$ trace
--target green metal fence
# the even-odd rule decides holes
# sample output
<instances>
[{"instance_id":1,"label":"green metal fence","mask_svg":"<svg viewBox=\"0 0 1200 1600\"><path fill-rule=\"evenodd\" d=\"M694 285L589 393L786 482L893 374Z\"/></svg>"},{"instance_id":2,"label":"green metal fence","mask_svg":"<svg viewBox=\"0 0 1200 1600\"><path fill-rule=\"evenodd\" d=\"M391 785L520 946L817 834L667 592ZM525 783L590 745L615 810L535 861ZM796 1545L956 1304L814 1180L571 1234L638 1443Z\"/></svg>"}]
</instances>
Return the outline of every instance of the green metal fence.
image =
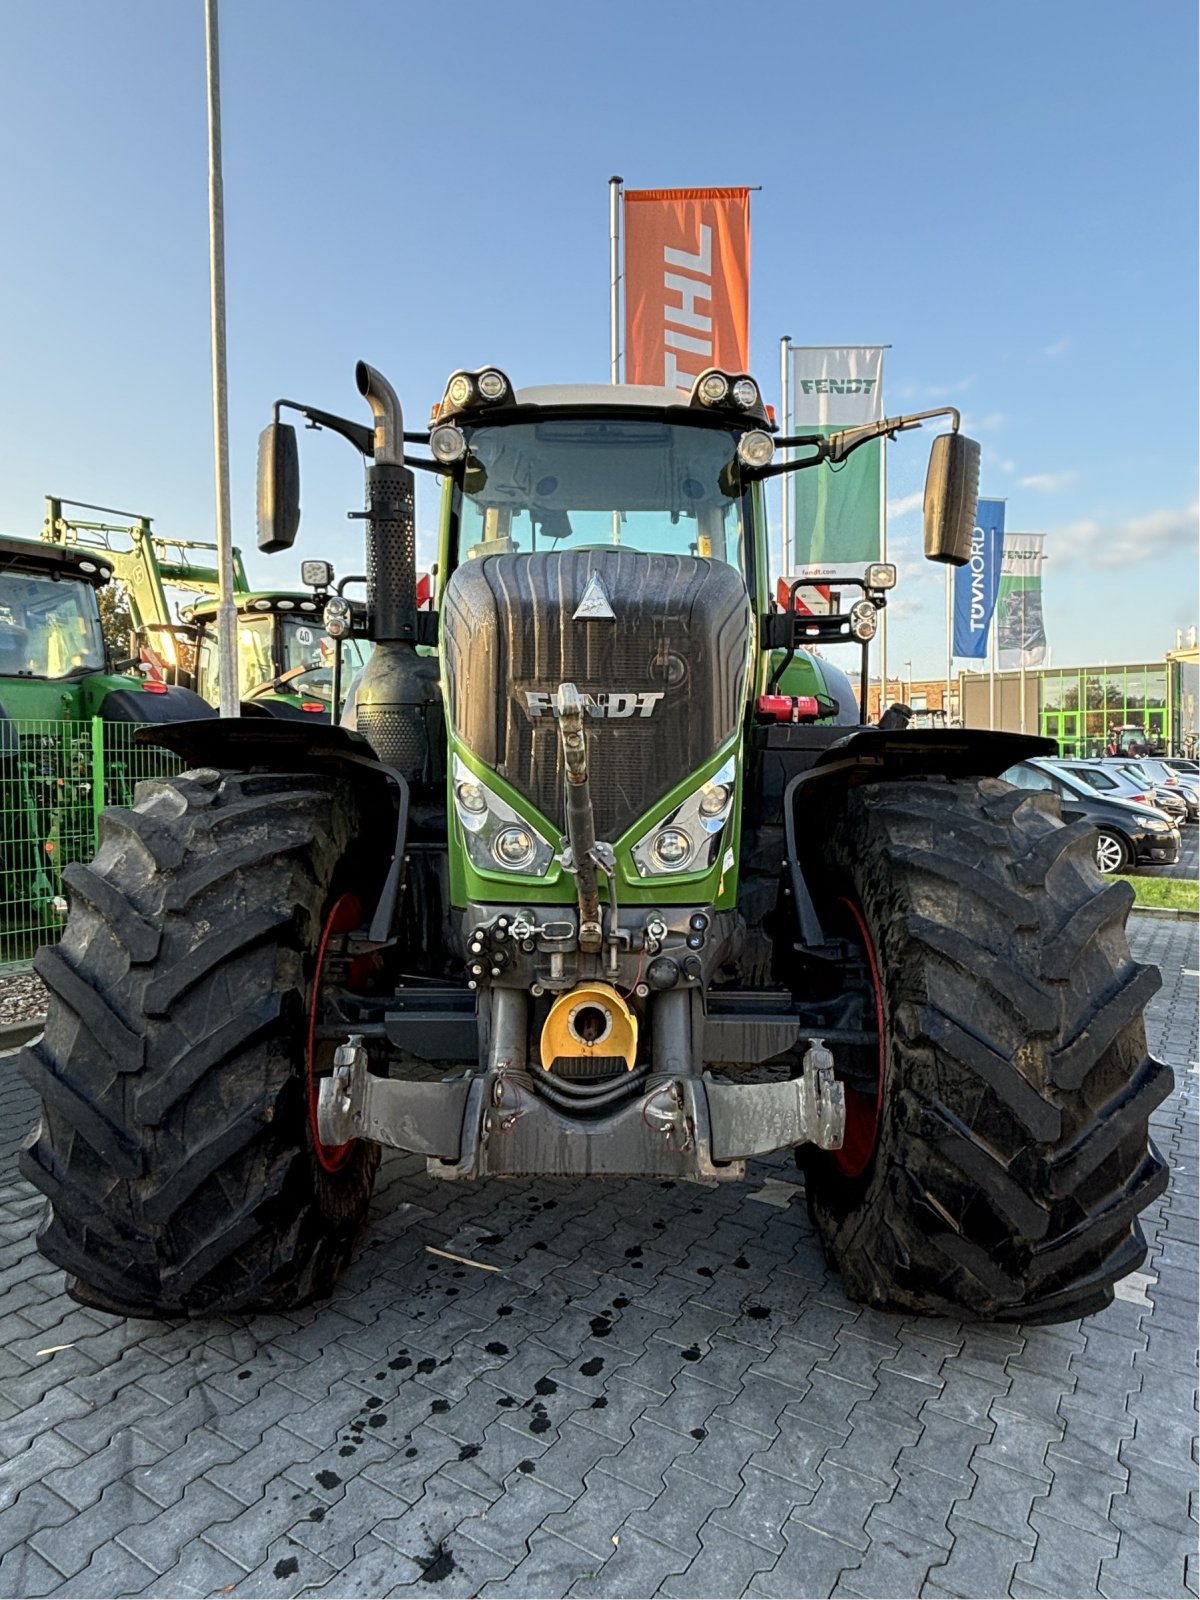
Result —
<instances>
[{"instance_id":1,"label":"green metal fence","mask_svg":"<svg viewBox=\"0 0 1200 1600\"><path fill-rule=\"evenodd\" d=\"M159 747L134 743L136 725L107 722L97 718L84 721L5 720L0 727L0 968L27 963L39 944L54 941L62 924L64 866L74 861L89 861L97 849L99 816L106 806L132 804L137 781L180 771L182 760Z\"/></svg>"}]
</instances>

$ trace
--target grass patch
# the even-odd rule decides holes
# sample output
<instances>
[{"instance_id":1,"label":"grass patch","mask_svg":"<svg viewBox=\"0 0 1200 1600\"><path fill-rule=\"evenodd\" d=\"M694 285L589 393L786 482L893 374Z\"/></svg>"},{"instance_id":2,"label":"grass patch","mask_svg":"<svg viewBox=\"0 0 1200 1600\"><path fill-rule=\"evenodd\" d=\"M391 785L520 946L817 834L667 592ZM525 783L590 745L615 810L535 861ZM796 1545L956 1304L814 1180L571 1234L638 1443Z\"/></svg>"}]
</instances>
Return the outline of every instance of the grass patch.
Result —
<instances>
[{"instance_id":1,"label":"grass patch","mask_svg":"<svg viewBox=\"0 0 1200 1600\"><path fill-rule=\"evenodd\" d=\"M1127 880L1135 890L1135 906L1164 907L1200 913L1200 884L1196 880L1162 877L1129 876Z\"/></svg>"}]
</instances>

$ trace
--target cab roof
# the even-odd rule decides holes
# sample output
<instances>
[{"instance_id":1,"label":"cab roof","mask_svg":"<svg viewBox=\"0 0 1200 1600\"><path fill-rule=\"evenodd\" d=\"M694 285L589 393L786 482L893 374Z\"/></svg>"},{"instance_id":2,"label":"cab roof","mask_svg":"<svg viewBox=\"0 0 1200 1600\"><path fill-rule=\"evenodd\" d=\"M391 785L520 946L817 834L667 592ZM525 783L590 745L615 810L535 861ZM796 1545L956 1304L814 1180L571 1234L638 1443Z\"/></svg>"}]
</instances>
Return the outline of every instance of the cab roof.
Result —
<instances>
[{"instance_id":1,"label":"cab roof","mask_svg":"<svg viewBox=\"0 0 1200 1600\"><path fill-rule=\"evenodd\" d=\"M88 582L99 588L111 579L113 572L112 561L103 550L59 545L40 540L0 535L0 570L14 570L32 573L55 574Z\"/></svg>"}]
</instances>

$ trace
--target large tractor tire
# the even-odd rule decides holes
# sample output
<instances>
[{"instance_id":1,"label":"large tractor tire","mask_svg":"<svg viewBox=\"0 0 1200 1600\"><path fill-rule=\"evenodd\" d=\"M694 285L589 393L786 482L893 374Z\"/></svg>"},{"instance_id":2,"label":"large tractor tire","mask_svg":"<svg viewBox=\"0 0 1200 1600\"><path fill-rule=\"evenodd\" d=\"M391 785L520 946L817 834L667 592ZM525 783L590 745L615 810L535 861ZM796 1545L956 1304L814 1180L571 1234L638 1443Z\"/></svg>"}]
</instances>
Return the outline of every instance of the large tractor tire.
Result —
<instances>
[{"instance_id":1,"label":"large tractor tire","mask_svg":"<svg viewBox=\"0 0 1200 1600\"><path fill-rule=\"evenodd\" d=\"M1139 1267L1147 1251L1137 1214L1166 1188L1167 1168L1148 1137L1148 1116L1172 1089L1172 1072L1147 1054L1142 1010L1161 982L1157 969L1131 960L1124 924L1133 896L1128 884L1101 881L1094 864L1094 832L1087 823L1062 824L1055 797L1014 789L1002 782L928 779L865 786L849 792L831 826L832 879L846 930L866 943L882 1040L876 1093L847 1090L847 1136L841 1152L801 1151L809 1209L829 1259L853 1297L883 1309L999 1321L1060 1322L1092 1313L1112 1301L1114 1283Z\"/></svg>"},{"instance_id":2,"label":"large tractor tire","mask_svg":"<svg viewBox=\"0 0 1200 1600\"><path fill-rule=\"evenodd\" d=\"M42 1121L22 1159L22 1171L49 1199L38 1242L43 1253L69 1274L69 1292L85 1304L127 1315L170 1317L291 1308L331 1291L367 1210L379 1148L361 1143L330 1150L317 1141L311 1099L310 1006L329 944L358 906L345 882L361 820L349 790L335 778L199 771L141 785L134 808L104 813L99 851L92 865L67 868L71 908L61 944L39 951L34 966L51 992L44 1035L23 1053L22 1069L42 1098Z\"/></svg>"}]
</instances>

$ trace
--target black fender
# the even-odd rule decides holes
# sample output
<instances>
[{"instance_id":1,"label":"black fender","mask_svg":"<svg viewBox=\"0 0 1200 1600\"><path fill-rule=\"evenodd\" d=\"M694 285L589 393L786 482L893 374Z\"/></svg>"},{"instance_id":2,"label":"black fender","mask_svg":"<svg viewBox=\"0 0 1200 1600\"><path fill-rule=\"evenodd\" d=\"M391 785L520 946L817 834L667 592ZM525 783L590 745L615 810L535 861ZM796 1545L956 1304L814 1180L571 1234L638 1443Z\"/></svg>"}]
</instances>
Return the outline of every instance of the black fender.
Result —
<instances>
[{"instance_id":1,"label":"black fender","mask_svg":"<svg viewBox=\"0 0 1200 1600\"><path fill-rule=\"evenodd\" d=\"M829 939L816 908L813 891L823 872L823 853L818 847L842 794L857 785L931 776L953 779L997 777L1021 759L1058 755L1057 741L1041 736L967 728L886 729L863 727L830 742L808 757L804 770L793 772L784 789L782 807L786 854L784 866L800 949L838 959L837 943Z\"/></svg>"},{"instance_id":2,"label":"black fender","mask_svg":"<svg viewBox=\"0 0 1200 1600\"><path fill-rule=\"evenodd\" d=\"M195 692L180 685L168 685L157 692L147 690L138 682L128 688L114 689L105 695L99 706L99 717L106 722L128 724L149 724L164 725L183 721L216 717L214 709Z\"/></svg>"},{"instance_id":3,"label":"black fender","mask_svg":"<svg viewBox=\"0 0 1200 1600\"><path fill-rule=\"evenodd\" d=\"M327 722L278 719L268 714L185 722L142 728L134 733L134 741L168 748L190 766L239 771L262 770L287 773L333 770L384 808L395 824L391 858L371 924L370 940L383 944L389 939L402 888L410 805L409 785L400 773L378 761L370 743L360 734ZM380 853L388 848L381 834Z\"/></svg>"}]
</instances>

